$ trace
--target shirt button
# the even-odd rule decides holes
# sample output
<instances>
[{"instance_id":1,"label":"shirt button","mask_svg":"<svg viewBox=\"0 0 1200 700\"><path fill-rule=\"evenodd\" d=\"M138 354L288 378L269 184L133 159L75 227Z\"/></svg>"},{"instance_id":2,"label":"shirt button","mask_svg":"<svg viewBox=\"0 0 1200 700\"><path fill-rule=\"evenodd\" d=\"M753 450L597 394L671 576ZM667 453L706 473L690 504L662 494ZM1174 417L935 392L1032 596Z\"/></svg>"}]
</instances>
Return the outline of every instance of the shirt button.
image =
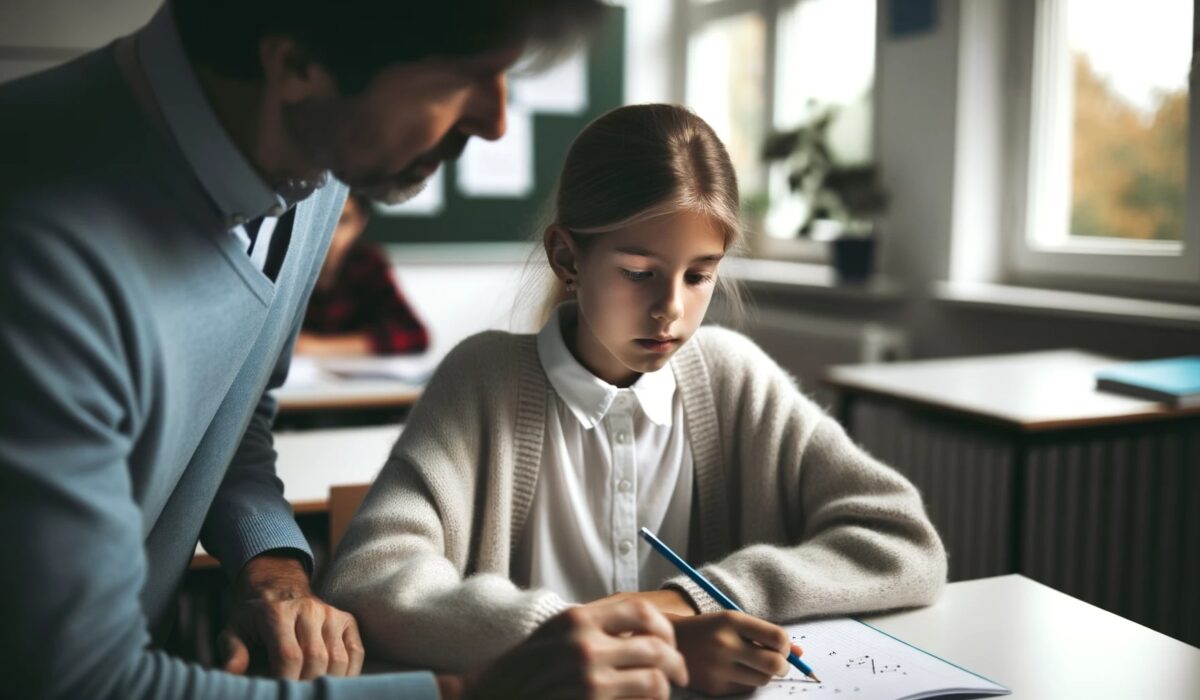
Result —
<instances>
[{"instance_id":1,"label":"shirt button","mask_svg":"<svg viewBox=\"0 0 1200 700\"><path fill-rule=\"evenodd\" d=\"M618 482L618 490L623 493L628 493L632 490L633 486L632 482L625 479L623 479Z\"/></svg>"},{"instance_id":2,"label":"shirt button","mask_svg":"<svg viewBox=\"0 0 1200 700\"><path fill-rule=\"evenodd\" d=\"M615 439L618 444L624 444L628 439L628 433L624 431L616 432Z\"/></svg>"},{"instance_id":3,"label":"shirt button","mask_svg":"<svg viewBox=\"0 0 1200 700\"><path fill-rule=\"evenodd\" d=\"M633 544L630 540L625 540L620 543L618 549L621 554L629 554L633 549Z\"/></svg>"}]
</instances>

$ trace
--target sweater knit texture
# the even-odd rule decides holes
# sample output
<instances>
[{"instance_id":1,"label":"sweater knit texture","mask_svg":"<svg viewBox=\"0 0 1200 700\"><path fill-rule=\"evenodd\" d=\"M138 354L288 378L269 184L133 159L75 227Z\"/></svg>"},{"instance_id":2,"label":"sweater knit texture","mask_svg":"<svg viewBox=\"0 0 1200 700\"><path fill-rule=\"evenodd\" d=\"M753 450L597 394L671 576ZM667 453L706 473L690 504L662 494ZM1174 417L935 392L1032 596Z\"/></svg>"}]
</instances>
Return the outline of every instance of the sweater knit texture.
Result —
<instances>
[{"instance_id":1,"label":"sweater knit texture","mask_svg":"<svg viewBox=\"0 0 1200 700\"><path fill-rule=\"evenodd\" d=\"M404 664L457 672L476 670L524 639L545 621L568 606L559 596L547 590L522 590L510 580L511 559L535 494L551 388L538 360L535 336L491 331L474 336L456 347L439 367L342 542L324 588L329 601L357 615L368 654ZM865 612L928 604L938 597L946 578L946 553L911 482L865 453L754 343L734 331L705 325L671 360L683 402L695 468L694 504L688 557L749 614L780 623L814 616ZM719 605L682 575L664 584L683 593L703 612L719 611Z\"/></svg>"}]
</instances>

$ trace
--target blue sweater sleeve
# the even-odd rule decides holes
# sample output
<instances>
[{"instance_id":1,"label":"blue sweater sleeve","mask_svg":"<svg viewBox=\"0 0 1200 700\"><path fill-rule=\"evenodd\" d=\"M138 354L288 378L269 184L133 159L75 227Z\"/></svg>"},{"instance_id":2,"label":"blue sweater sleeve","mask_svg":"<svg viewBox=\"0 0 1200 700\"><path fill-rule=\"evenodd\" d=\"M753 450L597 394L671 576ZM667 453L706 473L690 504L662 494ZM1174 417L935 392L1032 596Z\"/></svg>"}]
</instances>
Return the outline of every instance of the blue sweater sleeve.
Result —
<instances>
[{"instance_id":1,"label":"blue sweater sleeve","mask_svg":"<svg viewBox=\"0 0 1200 700\"><path fill-rule=\"evenodd\" d=\"M313 570L312 552L294 517L292 509L284 496L282 483L276 475L272 428L277 411L277 403L272 393L286 378L295 337L301 322L302 317L295 320L291 333L256 407L238 448L207 515L201 536L205 549L220 561L224 570L232 579L250 559L268 550L286 548L300 553L309 572Z\"/></svg>"},{"instance_id":2,"label":"blue sweater sleeve","mask_svg":"<svg viewBox=\"0 0 1200 700\"><path fill-rule=\"evenodd\" d=\"M128 462L140 416L135 368L138 352L132 340L118 283L89 246L49 228L19 223L0 212L0 438L0 606L0 696L26 698L160 699L303 698L438 697L432 675L421 673L302 683L238 677L190 664L152 650L139 596L146 579L142 515L135 500Z\"/></svg>"}]
</instances>

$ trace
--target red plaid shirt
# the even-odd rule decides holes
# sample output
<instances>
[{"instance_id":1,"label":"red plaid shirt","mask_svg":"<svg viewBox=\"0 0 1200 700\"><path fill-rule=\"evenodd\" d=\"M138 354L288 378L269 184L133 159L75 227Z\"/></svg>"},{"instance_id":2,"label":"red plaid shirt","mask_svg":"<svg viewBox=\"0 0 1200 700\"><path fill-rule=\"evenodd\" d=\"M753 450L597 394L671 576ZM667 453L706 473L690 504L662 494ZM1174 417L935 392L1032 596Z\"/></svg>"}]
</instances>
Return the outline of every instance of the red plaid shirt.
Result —
<instances>
[{"instance_id":1,"label":"red plaid shirt","mask_svg":"<svg viewBox=\"0 0 1200 700\"><path fill-rule=\"evenodd\" d=\"M423 324L416 316L393 281L389 264L383 253L373 246L359 243L351 247L335 283L328 289L315 288L303 321L303 331L324 335L358 333L368 333L374 354L422 353L428 346L428 334Z\"/></svg>"}]
</instances>

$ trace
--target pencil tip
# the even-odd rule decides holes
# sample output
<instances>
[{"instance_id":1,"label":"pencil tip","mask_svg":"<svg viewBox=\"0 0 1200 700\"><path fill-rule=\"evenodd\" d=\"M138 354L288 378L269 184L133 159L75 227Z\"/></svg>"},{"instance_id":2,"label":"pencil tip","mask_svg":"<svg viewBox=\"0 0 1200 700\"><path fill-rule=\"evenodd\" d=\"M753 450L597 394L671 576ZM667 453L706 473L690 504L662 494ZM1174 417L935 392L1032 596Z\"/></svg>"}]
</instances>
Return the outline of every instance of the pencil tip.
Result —
<instances>
[{"instance_id":1,"label":"pencil tip","mask_svg":"<svg viewBox=\"0 0 1200 700\"><path fill-rule=\"evenodd\" d=\"M808 674L810 678L816 682L821 683L820 679L814 674Z\"/></svg>"}]
</instances>

